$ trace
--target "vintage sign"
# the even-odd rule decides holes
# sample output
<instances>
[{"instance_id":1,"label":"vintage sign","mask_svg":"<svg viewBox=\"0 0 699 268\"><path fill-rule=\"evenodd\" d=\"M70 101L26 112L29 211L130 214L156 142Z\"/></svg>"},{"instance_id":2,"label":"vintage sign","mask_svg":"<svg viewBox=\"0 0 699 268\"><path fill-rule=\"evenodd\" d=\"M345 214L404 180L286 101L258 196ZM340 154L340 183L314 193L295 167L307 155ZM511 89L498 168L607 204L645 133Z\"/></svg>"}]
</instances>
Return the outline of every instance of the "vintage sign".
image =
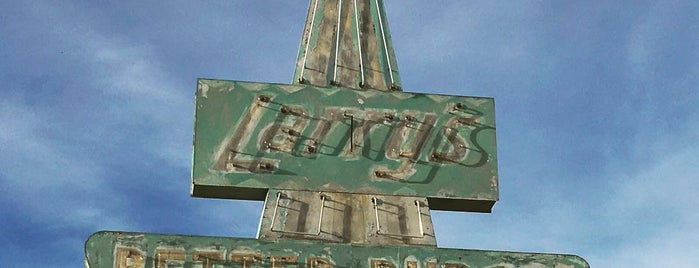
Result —
<instances>
[{"instance_id":1,"label":"vintage sign","mask_svg":"<svg viewBox=\"0 0 699 268\"><path fill-rule=\"evenodd\" d=\"M589 264L579 256L559 254L523 253L495 251L454 249L447 249L432 247L404 246L378 246L350 244L341 244L291 240L271 241L243 238L192 236L114 232L99 232L92 235L86 243L86 268L143 268L148 267L159 268L192 267L210 268L219 267L316 267L329 268L333 267L410 268L435 268L439 267L450 268L483 267L489 268L514 267L589 268Z\"/></svg>"},{"instance_id":2,"label":"vintage sign","mask_svg":"<svg viewBox=\"0 0 699 268\"><path fill-rule=\"evenodd\" d=\"M494 112L494 102L492 98L454 96L337 88L200 79L196 96L193 178L193 196L264 200L267 189L302 190L429 197L431 209L477 211L488 212L498 197L498 186Z\"/></svg>"}]
</instances>

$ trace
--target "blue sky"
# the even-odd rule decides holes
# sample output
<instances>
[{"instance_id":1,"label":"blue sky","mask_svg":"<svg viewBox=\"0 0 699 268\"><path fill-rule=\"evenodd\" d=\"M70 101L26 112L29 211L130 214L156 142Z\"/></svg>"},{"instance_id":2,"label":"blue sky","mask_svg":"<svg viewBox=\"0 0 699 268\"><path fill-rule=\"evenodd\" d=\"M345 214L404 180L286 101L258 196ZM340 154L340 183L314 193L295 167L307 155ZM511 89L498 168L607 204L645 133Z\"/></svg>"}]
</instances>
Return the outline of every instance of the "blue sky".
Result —
<instances>
[{"instance_id":1,"label":"blue sky","mask_svg":"<svg viewBox=\"0 0 699 268\"><path fill-rule=\"evenodd\" d=\"M428 1L387 1L386 6L405 91L496 97L496 107L501 199L490 214L432 212L440 247L580 254L595 267L662 267L695 266L699 261L699 44L699 1ZM254 237L261 208L260 202L189 198L193 101L197 77L252 81L290 83L308 2L304 1L82 1L0 1L0 231L0 266L82 267L84 239L97 230L111 230Z\"/></svg>"}]
</instances>

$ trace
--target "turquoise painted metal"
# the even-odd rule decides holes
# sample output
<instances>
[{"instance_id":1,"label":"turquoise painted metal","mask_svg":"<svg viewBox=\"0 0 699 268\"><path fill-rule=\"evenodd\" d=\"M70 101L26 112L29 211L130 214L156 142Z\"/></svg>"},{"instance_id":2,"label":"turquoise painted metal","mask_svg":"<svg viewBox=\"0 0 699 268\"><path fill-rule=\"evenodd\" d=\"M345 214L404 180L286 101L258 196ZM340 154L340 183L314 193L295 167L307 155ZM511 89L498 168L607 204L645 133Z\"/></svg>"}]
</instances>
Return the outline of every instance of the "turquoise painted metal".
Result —
<instances>
[{"instance_id":1,"label":"turquoise painted metal","mask_svg":"<svg viewBox=\"0 0 699 268\"><path fill-rule=\"evenodd\" d=\"M431 209L489 212L498 197L497 159L495 135L494 102L492 98L467 97L396 92L360 91L338 88L200 79L196 96L193 180L193 196L264 200L267 190L274 189L428 197Z\"/></svg>"},{"instance_id":2,"label":"turquoise painted metal","mask_svg":"<svg viewBox=\"0 0 699 268\"><path fill-rule=\"evenodd\" d=\"M456 249L408 246L374 246L298 241L290 240L272 241L244 238L235 238L112 232L99 232L92 235L86 242L86 266L90 268L149 268L200 267L204 268L237 267L348 267L395 268L399 267L412 268L538 268L542 267L561 268L589 268L588 262L577 256L561 254L524 253L512 252Z\"/></svg>"}]
</instances>

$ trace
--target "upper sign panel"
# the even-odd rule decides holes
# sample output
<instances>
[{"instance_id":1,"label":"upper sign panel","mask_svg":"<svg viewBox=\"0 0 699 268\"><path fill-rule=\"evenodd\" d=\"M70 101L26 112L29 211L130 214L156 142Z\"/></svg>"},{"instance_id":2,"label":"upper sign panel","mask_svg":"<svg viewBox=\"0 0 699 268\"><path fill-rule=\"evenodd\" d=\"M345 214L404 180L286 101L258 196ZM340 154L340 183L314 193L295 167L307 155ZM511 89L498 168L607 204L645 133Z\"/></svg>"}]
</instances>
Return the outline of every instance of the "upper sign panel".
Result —
<instances>
[{"instance_id":1,"label":"upper sign panel","mask_svg":"<svg viewBox=\"0 0 699 268\"><path fill-rule=\"evenodd\" d=\"M474 211L488 212L498 197L498 187L493 98L466 97L396 92L364 91L335 88L199 79L196 98L193 175L193 196L264 200L267 189L301 190L428 197L431 209Z\"/></svg>"}]
</instances>

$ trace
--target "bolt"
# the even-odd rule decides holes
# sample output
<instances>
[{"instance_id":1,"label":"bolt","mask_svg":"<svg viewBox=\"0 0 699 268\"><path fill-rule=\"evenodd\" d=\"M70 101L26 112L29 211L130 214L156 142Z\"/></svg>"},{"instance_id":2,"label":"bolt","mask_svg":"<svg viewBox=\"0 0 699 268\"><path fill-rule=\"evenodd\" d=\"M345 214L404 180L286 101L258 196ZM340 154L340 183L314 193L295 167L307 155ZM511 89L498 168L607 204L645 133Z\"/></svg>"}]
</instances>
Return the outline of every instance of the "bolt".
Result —
<instances>
[{"instance_id":1,"label":"bolt","mask_svg":"<svg viewBox=\"0 0 699 268\"><path fill-rule=\"evenodd\" d=\"M260 169L269 170L273 169L273 165L269 163L260 163L259 166Z\"/></svg>"},{"instance_id":2,"label":"bolt","mask_svg":"<svg viewBox=\"0 0 699 268\"><path fill-rule=\"evenodd\" d=\"M389 176L386 172L378 170L377 169L374 173L376 177L383 178L385 178Z\"/></svg>"},{"instance_id":3,"label":"bolt","mask_svg":"<svg viewBox=\"0 0 699 268\"><path fill-rule=\"evenodd\" d=\"M385 119L388 121L392 121L394 119L394 115L392 114L387 114L389 113L385 114Z\"/></svg>"},{"instance_id":4,"label":"bolt","mask_svg":"<svg viewBox=\"0 0 699 268\"><path fill-rule=\"evenodd\" d=\"M283 114L287 114L291 112L291 109L287 106L282 106L280 110Z\"/></svg>"},{"instance_id":5,"label":"bolt","mask_svg":"<svg viewBox=\"0 0 699 268\"><path fill-rule=\"evenodd\" d=\"M258 100L262 102L270 102L271 98L269 96L261 95L259 97L258 95Z\"/></svg>"},{"instance_id":6,"label":"bolt","mask_svg":"<svg viewBox=\"0 0 699 268\"><path fill-rule=\"evenodd\" d=\"M292 129L286 129L281 131L285 132L289 135L294 136L299 136L300 134L299 132Z\"/></svg>"},{"instance_id":7,"label":"bolt","mask_svg":"<svg viewBox=\"0 0 699 268\"><path fill-rule=\"evenodd\" d=\"M308 146L306 149L306 151L310 153L314 153L316 152L316 148L312 146Z\"/></svg>"}]
</instances>

